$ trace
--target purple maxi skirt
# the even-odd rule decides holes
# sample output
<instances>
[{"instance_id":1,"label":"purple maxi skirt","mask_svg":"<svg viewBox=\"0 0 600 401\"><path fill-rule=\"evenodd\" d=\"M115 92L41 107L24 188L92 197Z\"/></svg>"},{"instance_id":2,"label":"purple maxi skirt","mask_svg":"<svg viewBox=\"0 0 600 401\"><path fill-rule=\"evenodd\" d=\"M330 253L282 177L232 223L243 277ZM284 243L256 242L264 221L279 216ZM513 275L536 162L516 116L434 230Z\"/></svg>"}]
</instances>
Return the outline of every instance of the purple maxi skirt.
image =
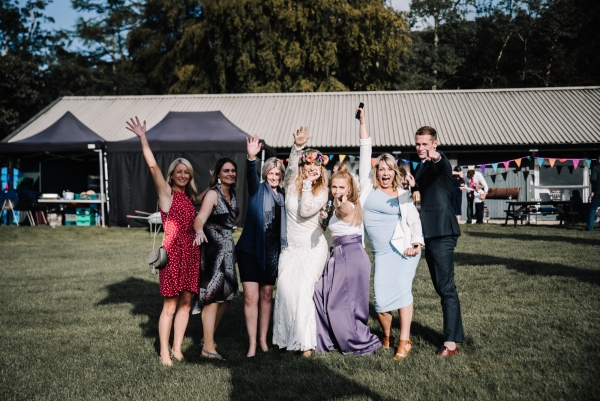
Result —
<instances>
[{"instance_id":1,"label":"purple maxi skirt","mask_svg":"<svg viewBox=\"0 0 600 401\"><path fill-rule=\"evenodd\" d=\"M333 237L333 249L327 260L322 277L316 284L313 299L316 308L317 340L316 352L323 352L338 350L345 354L352 353L356 355L370 355L382 346L377 336L371 333L367 324L369 315L369 288L371 264L362 244L362 236L358 235Z\"/></svg>"}]
</instances>

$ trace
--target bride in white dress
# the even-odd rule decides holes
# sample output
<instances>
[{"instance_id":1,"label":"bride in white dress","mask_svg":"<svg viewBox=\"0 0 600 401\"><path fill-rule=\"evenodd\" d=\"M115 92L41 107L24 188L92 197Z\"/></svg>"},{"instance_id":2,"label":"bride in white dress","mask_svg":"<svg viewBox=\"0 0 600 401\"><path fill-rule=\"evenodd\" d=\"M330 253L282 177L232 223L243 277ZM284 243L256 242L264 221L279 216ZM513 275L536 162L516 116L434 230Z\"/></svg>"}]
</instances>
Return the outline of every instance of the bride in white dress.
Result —
<instances>
[{"instance_id":1,"label":"bride in white dress","mask_svg":"<svg viewBox=\"0 0 600 401\"><path fill-rule=\"evenodd\" d=\"M284 180L288 246L280 255L273 321L273 344L290 351L301 351L306 358L316 347L316 313L313 300L314 286L322 274L327 256L328 246L318 219L322 208L328 200L327 174L324 166L328 161L328 157L313 149L304 149L306 142L312 137L307 134L307 127L300 127L294 135L294 139Z\"/></svg>"}]
</instances>

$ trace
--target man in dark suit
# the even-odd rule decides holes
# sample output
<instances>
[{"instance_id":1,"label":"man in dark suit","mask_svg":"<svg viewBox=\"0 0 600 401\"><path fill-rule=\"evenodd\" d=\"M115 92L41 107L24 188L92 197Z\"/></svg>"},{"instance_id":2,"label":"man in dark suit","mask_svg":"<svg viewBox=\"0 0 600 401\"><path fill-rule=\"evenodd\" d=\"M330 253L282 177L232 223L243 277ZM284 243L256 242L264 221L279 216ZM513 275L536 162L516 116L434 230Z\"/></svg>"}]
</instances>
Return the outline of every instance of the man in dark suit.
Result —
<instances>
[{"instance_id":1,"label":"man in dark suit","mask_svg":"<svg viewBox=\"0 0 600 401\"><path fill-rule=\"evenodd\" d=\"M425 246L425 256L435 290L441 298L444 332L444 345L435 353L440 356L450 356L459 353L456 344L464 340L460 304L454 280L454 265L453 254L460 231L453 209L453 192L452 167L445 155L437 151L438 142L436 130L432 127L426 126L419 129L415 135L416 148L421 162L416 171L415 176L421 199L421 217Z\"/></svg>"}]
</instances>

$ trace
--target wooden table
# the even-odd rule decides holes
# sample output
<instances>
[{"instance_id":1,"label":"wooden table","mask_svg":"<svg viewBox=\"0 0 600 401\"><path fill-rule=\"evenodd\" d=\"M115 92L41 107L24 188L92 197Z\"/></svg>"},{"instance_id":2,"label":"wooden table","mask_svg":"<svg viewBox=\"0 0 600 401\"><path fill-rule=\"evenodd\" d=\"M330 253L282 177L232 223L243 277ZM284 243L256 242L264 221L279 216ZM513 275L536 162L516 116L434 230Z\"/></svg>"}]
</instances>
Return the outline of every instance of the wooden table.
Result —
<instances>
[{"instance_id":1,"label":"wooden table","mask_svg":"<svg viewBox=\"0 0 600 401\"><path fill-rule=\"evenodd\" d=\"M574 223L574 213L571 212L569 205L570 205L570 201L507 201L508 206L506 210L506 217L504 225L507 225L509 219L514 219L514 226L516 227L517 220L521 220L521 224L523 224L523 218L533 215L540 215L555 214L559 216L561 225L567 216L570 218L573 225ZM551 207L555 209L555 211L545 212L540 212L539 207ZM533 212L529 207L533 206L537 209Z\"/></svg>"},{"instance_id":2,"label":"wooden table","mask_svg":"<svg viewBox=\"0 0 600 401\"><path fill-rule=\"evenodd\" d=\"M86 199L75 199L71 200L61 199L47 199L39 198L38 203L44 204L47 206L53 204L69 206L75 206L83 204L102 204L106 203L106 199L98 199L94 200ZM105 227L105 223L104 208L100 208L102 209L101 213L101 217L102 227Z\"/></svg>"}]
</instances>

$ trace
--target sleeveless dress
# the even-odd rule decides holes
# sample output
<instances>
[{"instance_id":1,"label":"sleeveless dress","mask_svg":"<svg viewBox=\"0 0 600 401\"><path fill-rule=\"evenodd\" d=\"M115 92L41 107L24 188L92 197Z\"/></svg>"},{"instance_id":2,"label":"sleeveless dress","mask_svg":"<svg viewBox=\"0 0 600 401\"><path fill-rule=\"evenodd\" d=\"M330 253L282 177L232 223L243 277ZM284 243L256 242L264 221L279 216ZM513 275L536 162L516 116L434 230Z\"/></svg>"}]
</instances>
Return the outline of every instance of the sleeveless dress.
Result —
<instances>
[{"instance_id":1,"label":"sleeveless dress","mask_svg":"<svg viewBox=\"0 0 600 401\"><path fill-rule=\"evenodd\" d=\"M217 192L218 199L217 204L213 209L203 229L208 241L202 243L200 263L199 294L193 306L192 314L198 314L205 305L218 302L230 301L238 291L238 283L235 265L234 243L232 234L235 221L239 213L234 190L230 188L231 204L229 204L219 184L210 189Z\"/></svg>"},{"instance_id":2,"label":"sleeveless dress","mask_svg":"<svg viewBox=\"0 0 600 401\"><path fill-rule=\"evenodd\" d=\"M291 351L304 351L316 348L316 313L313 299L314 287L322 274L327 255L328 246L322 229L318 221L321 208L326 204L328 197L328 188L323 188L314 196L310 183L305 182L300 196L295 183L298 172L298 160L300 152L293 145L284 182L286 197L285 202L286 210L288 247L281 252L279 260L278 275L273 318L273 344Z\"/></svg>"},{"instance_id":3,"label":"sleeveless dress","mask_svg":"<svg viewBox=\"0 0 600 401\"><path fill-rule=\"evenodd\" d=\"M374 284L374 304L376 312L387 312L405 307L413 303L412 286L420 256L407 258L395 249L390 242L400 215L399 203L397 198L388 196L380 190L374 188L369 194L363 207L364 217L364 225L372 244L375 265Z\"/></svg>"},{"instance_id":4,"label":"sleeveless dress","mask_svg":"<svg viewBox=\"0 0 600 401\"><path fill-rule=\"evenodd\" d=\"M317 331L317 352L322 352L338 350L345 354L370 355L382 346L377 336L371 333L368 326L370 289L369 290L371 264L362 244L362 227L339 220L334 212L330 220L329 228L333 237L333 245L322 276L316 285L313 299L316 307Z\"/></svg>"},{"instance_id":5,"label":"sleeveless dress","mask_svg":"<svg viewBox=\"0 0 600 401\"><path fill-rule=\"evenodd\" d=\"M172 297L177 296L183 291L188 291L198 295L199 290L198 281L200 254L199 247L192 245L195 237L194 222L196 215L196 210L189 198L183 192L173 191L173 197L171 207L168 213L160 211L164 232L163 245L168 255L168 263L166 267L159 271L160 293L162 297Z\"/></svg>"}]
</instances>

